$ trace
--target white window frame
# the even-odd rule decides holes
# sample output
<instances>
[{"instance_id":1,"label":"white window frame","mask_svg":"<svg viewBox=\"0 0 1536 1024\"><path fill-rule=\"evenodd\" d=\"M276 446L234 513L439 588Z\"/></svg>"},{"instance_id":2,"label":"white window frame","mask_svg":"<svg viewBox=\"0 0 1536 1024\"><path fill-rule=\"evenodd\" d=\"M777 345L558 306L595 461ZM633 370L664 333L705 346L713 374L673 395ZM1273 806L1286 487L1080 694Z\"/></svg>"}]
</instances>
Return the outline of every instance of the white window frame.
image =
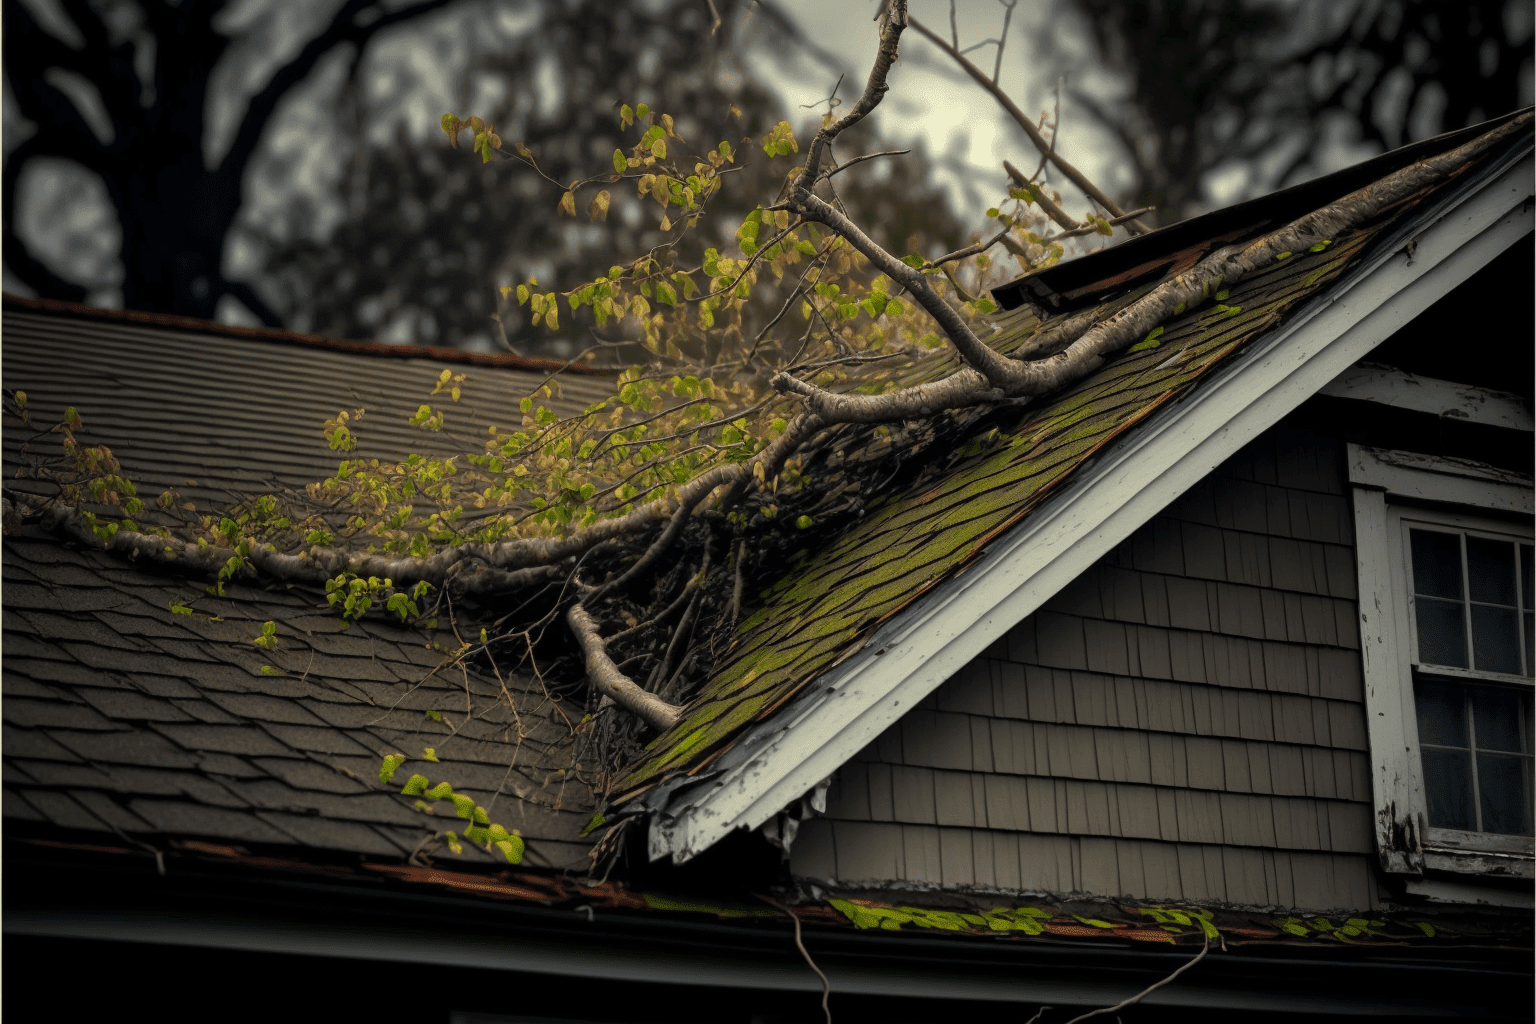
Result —
<instances>
[{"instance_id":1,"label":"white window frame","mask_svg":"<svg viewBox=\"0 0 1536 1024\"><path fill-rule=\"evenodd\" d=\"M1533 495L1531 478L1470 461L1348 445L1348 466L1354 501L1360 621L1378 851L1384 872L1421 877L1425 871L1524 878L1536 877L1532 838L1429 828L1423 786L1412 676L1417 655L1405 542L1405 522L1480 532L1492 527L1490 512L1502 518L1491 532L1530 539ZM1435 675L1531 685L1524 677L1434 668Z\"/></svg>"}]
</instances>

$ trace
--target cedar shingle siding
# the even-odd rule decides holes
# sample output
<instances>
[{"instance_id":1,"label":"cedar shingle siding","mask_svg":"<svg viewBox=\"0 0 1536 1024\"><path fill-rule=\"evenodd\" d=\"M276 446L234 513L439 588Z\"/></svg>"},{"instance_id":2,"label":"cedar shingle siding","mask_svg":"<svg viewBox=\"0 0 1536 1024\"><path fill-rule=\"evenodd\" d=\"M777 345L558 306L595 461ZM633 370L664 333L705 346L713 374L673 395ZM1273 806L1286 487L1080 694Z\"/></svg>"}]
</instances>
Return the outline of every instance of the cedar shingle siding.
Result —
<instances>
[{"instance_id":1,"label":"cedar shingle siding","mask_svg":"<svg viewBox=\"0 0 1536 1024\"><path fill-rule=\"evenodd\" d=\"M960 672L837 773L825 817L806 823L794 847L794 874L847 882L898 879L911 883L1324 909L1375 907L1369 771L1355 602L1354 554L1340 445L1308 432L1293 417L1239 453Z\"/></svg>"}]
</instances>

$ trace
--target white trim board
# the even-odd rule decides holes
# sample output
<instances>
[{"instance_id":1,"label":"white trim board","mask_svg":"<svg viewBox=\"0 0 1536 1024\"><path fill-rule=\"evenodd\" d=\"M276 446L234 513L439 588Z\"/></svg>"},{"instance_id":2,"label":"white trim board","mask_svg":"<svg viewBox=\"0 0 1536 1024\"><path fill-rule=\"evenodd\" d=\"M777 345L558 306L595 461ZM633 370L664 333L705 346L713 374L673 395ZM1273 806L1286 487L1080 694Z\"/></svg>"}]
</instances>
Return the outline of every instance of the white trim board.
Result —
<instances>
[{"instance_id":1,"label":"white trim board","mask_svg":"<svg viewBox=\"0 0 1536 1024\"><path fill-rule=\"evenodd\" d=\"M1412 374L1392 367L1370 363L1362 363L1351 367L1319 391L1322 396L1370 402L1467 422L1528 432L1533 430L1532 411L1528 404L1517 395Z\"/></svg>"},{"instance_id":2,"label":"white trim board","mask_svg":"<svg viewBox=\"0 0 1536 1024\"><path fill-rule=\"evenodd\" d=\"M981 560L919 600L878 631L861 652L817 681L795 704L747 734L721 760L718 775L685 788L666 786L650 795L649 856L685 862L736 828L756 828L834 771L981 652L1221 463L1318 391L1437 300L1530 232L1533 166L1529 143L1424 214L1411 257L1404 247L1386 247L1199 388L1190 399L1166 407L1076 475L1075 481L993 545Z\"/></svg>"}]
</instances>

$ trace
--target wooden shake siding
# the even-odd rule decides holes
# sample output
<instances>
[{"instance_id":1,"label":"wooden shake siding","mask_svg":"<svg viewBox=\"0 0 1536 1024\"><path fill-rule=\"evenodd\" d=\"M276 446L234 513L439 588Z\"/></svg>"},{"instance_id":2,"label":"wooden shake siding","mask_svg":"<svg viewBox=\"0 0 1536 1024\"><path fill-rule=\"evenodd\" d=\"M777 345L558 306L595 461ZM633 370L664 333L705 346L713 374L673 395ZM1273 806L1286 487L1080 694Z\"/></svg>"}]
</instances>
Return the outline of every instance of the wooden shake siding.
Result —
<instances>
[{"instance_id":1,"label":"wooden shake siding","mask_svg":"<svg viewBox=\"0 0 1536 1024\"><path fill-rule=\"evenodd\" d=\"M1241 452L985 652L846 765L834 779L825 816L805 823L793 848L792 871L799 877L854 882L899 879L911 883L1318 909L1376 907L1366 732L1356 618L1353 540L1340 444L1287 420Z\"/></svg>"}]
</instances>

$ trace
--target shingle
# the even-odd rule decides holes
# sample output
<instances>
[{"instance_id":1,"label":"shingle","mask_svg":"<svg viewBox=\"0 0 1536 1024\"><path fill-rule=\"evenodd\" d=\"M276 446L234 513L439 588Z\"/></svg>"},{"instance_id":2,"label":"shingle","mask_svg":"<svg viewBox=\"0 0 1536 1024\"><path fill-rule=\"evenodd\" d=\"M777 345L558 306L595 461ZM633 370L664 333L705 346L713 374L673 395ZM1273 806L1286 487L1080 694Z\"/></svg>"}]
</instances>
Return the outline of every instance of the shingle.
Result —
<instances>
[{"instance_id":1,"label":"shingle","mask_svg":"<svg viewBox=\"0 0 1536 1024\"><path fill-rule=\"evenodd\" d=\"M868 777L870 801L870 815L873 820L887 822L895 820L893 767L888 764L870 764Z\"/></svg>"},{"instance_id":2,"label":"shingle","mask_svg":"<svg viewBox=\"0 0 1536 1024\"><path fill-rule=\"evenodd\" d=\"M987 775L983 779L986 806L984 823L988 828L1012 831L1028 831L1031 826L1026 780L1018 776Z\"/></svg>"},{"instance_id":3,"label":"shingle","mask_svg":"<svg viewBox=\"0 0 1536 1024\"><path fill-rule=\"evenodd\" d=\"M939 830L934 827L915 825L904 825L901 832L904 865L903 880L918 883L942 884L943 880Z\"/></svg>"},{"instance_id":4,"label":"shingle","mask_svg":"<svg viewBox=\"0 0 1536 1024\"><path fill-rule=\"evenodd\" d=\"M35 821L45 821L43 815L30 805L18 792L8 786L4 788L3 797L0 801L0 815L8 819Z\"/></svg>"},{"instance_id":5,"label":"shingle","mask_svg":"<svg viewBox=\"0 0 1536 1024\"><path fill-rule=\"evenodd\" d=\"M934 787L934 772L928 768L898 766L892 768L892 784L893 806L895 820L905 823L935 824L936 820L936 807Z\"/></svg>"},{"instance_id":6,"label":"shingle","mask_svg":"<svg viewBox=\"0 0 1536 1024\"><path fill-rule=\"evenodd\" d=\"M904 760L905 764L966 770L971 768L974 762L971 746L971 730L968 716L941 712L912 711L901 722Z\"/></svg>"},{"instance_id":7,"label":"shingle","mask_svg":"<svg viewBox=\"0 0 1536 1024\"><path fill-rule=\"evenodd\" d=\"M105 715L117 720L163 721L190 721L188 715L170 703L162 700L126 690L116 690L79 688L75 693Z\"/></svg>"},{"instance_id":8,"label":"shingle","mask_svg":"<svg viewBox=\"0 0 1536 1024\"><path fill-rule=\"evenodd\" d=\"M855 761L845 764L835 775L827 797L826 816L850 820L870 820L868 766Z\"/></svg>"},{"instance_id":9,"label":"shingle","mask_svg":"<svg viewBox=\"0 0 1536 1024\"><path fill-rule=\"evenodd\" d=\"M28 802L40 812L48 821L65 828L102 831L110 829L107 824L65 793L42 790L28 790L26 794Z\"/></svg>"},{"instance_id":10,"label":"shingle","mask_svg":"<svg viewBox=\"0 0 1536 1024\"><path fill-rule=\"evenodd\" d=\"M838 880L845 882L878 881L907 877L904 861L904 845L901 825L892 824L834 822L833 830L837 859Z\"/></svg>"},{"instance_id":11,"label":"shingle","mask_svg":"<svg viewBox=\"0 0 1536 1024\"><path fill-rule=\"evenodd\" d=\"M223 753L213 753L200 756L197 765L198 769L206 774L228 776L238 778L252 778L265 777L267 773L232 755Z\"/></svg>"},{"instance_id":12,"label":"shingle","mask_svg":"<svg viewBox=\"0 0 1536 1024\"><path fill-rule=\"evenodd\" d=\"M1088 669L1083 629L1083 619L1042 611L1033 616L1036 623L1036 658L1039 665L1069 669Z\"/></svg>"},{"instance_id":13,"label":"shingle","mask_svg":"<svg viewBox=\"0 0 1536 1024\"><path fill-rule=\"evenodd\" d=\"M181 801L145 799L132 800L128 808L160 832L180 836L200 836L220 839L289 845L293 838L248 813Z\"/></svg>"},{"instance_id":14,"label":"shingle","mask_svg":"<svg viewBox=\"0 0 1536 1024\"><path fill-rule=\"evenodd\" d=\"M1108 674L1129 674L1130 668L1127 658L1126 627L1120 623L1086 619L1081 622L1082 635L1086 643L1086 666L1090 671Z\"/></svg>"},{"instance_id":15,"label":"shingle","mask_svg":"<svg viewBox=\"0 0 1536 1024\"><path fill-rule=\"evenodd\" d=\"M49 761L18 760L16 764L40 784L57 787L68 786L105 788L111 785L110 777L101 770L84 764ZM11 752L7 750L8 760Z\"/></svg>"},{"instance_id":16,"label":"shingle","mask_svg":"<svg viewBox=\"0 0 1536 1024\"><path fill-rule=\"evenodd\" d=\"M1168 616L1171 626L1178 629L1208 631L1212 626L1205 585L1198 581L1176 577L1165 578L1167 597Z\"/></svg>"},{"instance_id":17,"label":"shingle","mask_svg":"<svg viewBox=\"0 0 1536 1024\"><path fill-rule=\"evenodd\" d=\"M51 661L73 662L72 656L50 639L44 639L24 634L8 631L4 636L4 647L8 664L14 659L33 659L46 662Z\"/></svg>"},{"instance_id":18,"label":"shingle","mask_svg":"<svg viewBox=\"0 0 1536 1024\"><path fill-rule=\"evenodd\" d=\"M289 753L288 749L261 730L253 726L240 726L161 724L154 728L187 750L221 752L250 756Z\"/></svg>"},{"instance_id":19,"label":"shingle","mask_svg":"<svg viewBox=\"0 0 1536 1024\"><path fill-rule=\"evenodd\" d=\"M124 832L138 832L150 830L148 824L130 812L105 793L88 790L72 790L70 794L77 801L98 818L112 827Z\"/></svg>"},{"instance_id":20,"label":"shingle","mask_svg":"<svg viewBox=\"0 0 1536 1024\"><path fill-rule=\"evenodd\" d=\"M253 693L233 694L229 693L209 694L209 699L227 712L237 717L255 721L315 725L324 723L295 701Z\"/></svg>"},{"instance_id":21,"label":"shingle","mask_svg":"<svg viewBox=\"0 0 1536 1024\"><path fill-rule=\"evenodd\" d=\"M92 733L50 730L50 736L74 752L94 762L174 768L191 767L195 762L195 758L183 750L178 749L161 736L138 731ZM163 728L179 728L174 725Z\"/></svg>"},{"instance_id":22,"label":"shingle","mask_svg":"<svg viewBox=\"0 0 1536 1024\"><path fill-rule=\"evenodd\" d=\"M830 884L837 876L837 865L832 822L818 818L802 823L790 851L790 870L793 876Z\"/></svg>"},{"instance_id":23,"label":"shingle","mask_svg":"<svg viewBox=\"0 0 1536 1024\"><path fill-rule=\"evenodd\" d=\"M1208 526L1185 522L1179 524L1185 574L1191 577L1215 580L1225 580L1230 578L1221 531Z\"/></svg>"},{"instance_id":24,"label":"shingle","mask_svg":"<svg viewBox=\"0 0 1536 1024\"><path fill-rule=\"evenodd\" d=\"M1184 743L1188 773L1188 785L1200 789L1220 790L1225 788L1224 767L1222 745L1219 740L1202 737L1190 736L1184 738Z\"/></svg>"},{"instance_id":25,"label":"shingle","mask_svg":"<svg viewBox=\"0 0 1536 1024\"><path fill-rule=\"evenodd\" d=\"M1065 892L1074 890L1073 852L1074 841L1064 836L1021 834L1017 839L1021 890L1037 892Z\"/></svg>"},{"instance_id":26,"label":"shingle","mask_svg":"<svg viewBox=\"0 0 1536 1024\"><path fill-rule=\"evenodd\" d=\"M172 676L143 672L136 672L125 675L127 679L140 690L157 697L168 698L195 699L200 695L198 690L187 683L185 679L179 678L179 674ZM206 681L200 674L199 683Z\"/></svg>"},{"instance_id":27,"label":"shingle","mask_svg":"<svg viewBox=\"0 0 1536 1024\"><path fill-rule=\"evenodd\" d=\"M8 757L22 757L61 761L76 762L78 758L40 731L19 728L6 724L0 734L0 745Z\"/></svg>"},{"instance_id":28,"label":"shingle","mask_svg":"<svg viewBox=\"0 0 1536 1024\"><path fill-rule=\"evenodd\" d=\"M410 850L402 850L394 843L368 825L357 822L333 820L318 816L305 816L273 811L261 811L256 814L261 820L292 836L301 844L310 847L390 857L398 857Z\"/></svg>"},{"instance_id":29,"label":"shingle","mask_svg":"<svg viewBox=\"0 0 1536 1024\"><path fill-rule=\"evenodd\" d=\"M1083 891L1093 894L1111 897L1121 895L1125 888L1121 883L1118 867L1119 863L1115 841L1111 839L1085 838L1079 841L1081 887Z\"/></svg>"},{"instance_id":30,"label":"shingle","mask_svg":"<svg viewBox=\"0 0 1536 1024\"><path fill-rule=\"evenodd\" d=\"M1329 544L1324 547L1324 559L1327 576L1327 592L1334 598L1356 601L1358 595L1357 588L1358 579L1356 562L1353 549L1345 546Z\"/></svg>"},{"instance_id":31,"label":"shingle","mask_svg":"<svg viewBox=\"0 0 1536 1024\"><path fill-rule=\"evenodd\" d=\"M88 706L81 703L54 701L42 701L23 698L8 698L4 700L3 710L5 721L21 727L34 728L42 726L97 730L112 730L116 725Z\"/></svg>"},{"instance_id":32,"label":"shingle","mask_svg":"<svg viewBox=\"0 0 1536 1024\"><path fill-rule=\"evenodd\" d=\"M972 848L972 832L965 829L946 828L938 830L939 846L939 855L942 883L947 886L974 885L977 881L975 871L975 860Z\"/></svg>"},{"instance_id":33,"label":"shingle","mask_svg":"<svg viewBox=\"0 0 1536 1024\"><path fill-rule=\"evenodd\" d=\"M1220 807L1220 793L1185 789L1178 789L1174 794L1180 841L1217 844L1223 842Z\"/></svg>"},{"instance_id":34,"label":"shingle","mask_svg":"<svg viewBox=\"0 0 1536 1024\"><path fill-rule=\"evenodd\" d=\"M1169 597L1166 587L1165 577L1153 574L1139 573L1141 594L1146 624L1150 626L1170 626L1170 606Z\"/></svg>"}]
</instances>

